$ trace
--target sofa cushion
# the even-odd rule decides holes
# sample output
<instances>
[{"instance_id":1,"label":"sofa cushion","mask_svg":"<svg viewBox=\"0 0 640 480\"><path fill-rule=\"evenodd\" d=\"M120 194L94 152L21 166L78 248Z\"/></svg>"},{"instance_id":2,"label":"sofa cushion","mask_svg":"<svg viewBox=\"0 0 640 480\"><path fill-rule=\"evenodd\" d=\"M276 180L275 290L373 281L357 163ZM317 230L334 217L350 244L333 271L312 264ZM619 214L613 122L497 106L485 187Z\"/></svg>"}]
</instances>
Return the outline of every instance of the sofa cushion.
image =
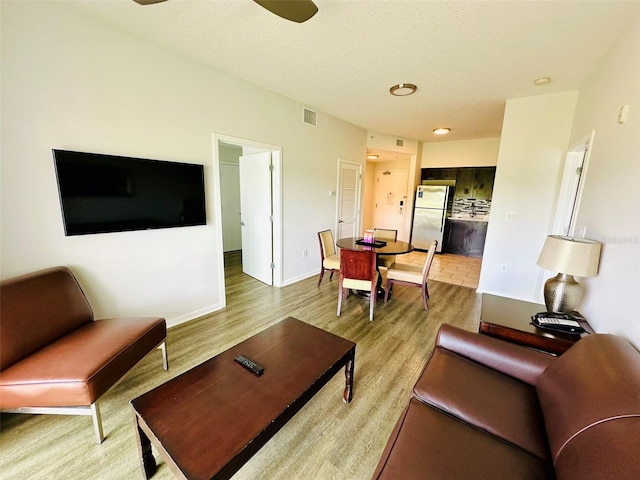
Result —
<instances>
[{"instance_id":1,"label":"sofa cushion","mask_svg":"<svg viewBox=\"0 0 640 480\"><path fill-rule=\"evenodd\" d=\"M481 365L440 347L437 347L422 375L414 387L413 396L442 410L527 451L546 462L550 461L543 420L536 394L535 388L523 382Z\"/></svg>"},{"instance_id":2,"label":"sofa cushion","mask_svg":"<svg viewBox=\"0 0 640 480\"><path fill-rule=\"evenodd\" d=\"M0 337L0 370L4 370L16 362L40 349L70 332L93 320L92 310L73 274L65 267L55 267L2 281L0 289L0 304L2 323L2 333Z\"/></svg>"},{"instance_id":3,"label":"sofa cushion","mask_svg":"<svg viewBox=\"0 0 640 480\"><path fill-rule=\"evenodd\" d=\"M563 450L591 429L602 422L626 416L640 416L640 356L635 348L623 338L605 334L593 334L578 342L554 362L543 374L537 384L538 394L543 412L552 456L554 460L560 456ZM636 437L636 444L640 446L640 440ZM584 452L590 454L596 455L596 452Z\"/></svg>"},{"instance_id":4,"label":"sofa cushion","mask_svg":"<svg viewBox=\"0 0 640 480\"><path fill-rule=\"evenodd\" d=\"M428 478L433 479L499 480L540 479L550 478L544 461L524 450L504 442L499 439L412 398L389 441L373 478L378 479L403 480Z\"/></svg>"},{"instance_id":5,"label":"sofa cushion","mask_svg":"<svg viewBox=\"0 0 640 480\"><path fill-rule=\"evenodd\" d=\"M77 406L92 404L152 349L162 343L166 337L166 323L163 318L123 318L102 320L91 322L34 353L3 371L0 377L0 408Z\"/></svg>"}]
</instances>

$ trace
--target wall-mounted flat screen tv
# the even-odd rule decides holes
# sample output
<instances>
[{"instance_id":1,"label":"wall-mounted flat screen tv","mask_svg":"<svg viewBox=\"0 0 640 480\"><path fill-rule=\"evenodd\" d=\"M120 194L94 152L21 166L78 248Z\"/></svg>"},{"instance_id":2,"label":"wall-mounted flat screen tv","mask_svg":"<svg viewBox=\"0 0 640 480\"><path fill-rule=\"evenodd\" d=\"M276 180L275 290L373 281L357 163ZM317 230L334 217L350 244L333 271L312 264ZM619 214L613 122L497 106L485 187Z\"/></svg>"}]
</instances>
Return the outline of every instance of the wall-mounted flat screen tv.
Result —
<instances>
[{"instance_id":1,"label":"wall-mounted flat screen tv","mask_svg":"<svg viewBox=\"0 0 640 480\"><path fill-rule=\"evenodd\" d=\"M204 168L200 165L53 149L53 153L65 231L66 236L201 225L206 224L204 178Z\"/></svg>"}]
</instances>

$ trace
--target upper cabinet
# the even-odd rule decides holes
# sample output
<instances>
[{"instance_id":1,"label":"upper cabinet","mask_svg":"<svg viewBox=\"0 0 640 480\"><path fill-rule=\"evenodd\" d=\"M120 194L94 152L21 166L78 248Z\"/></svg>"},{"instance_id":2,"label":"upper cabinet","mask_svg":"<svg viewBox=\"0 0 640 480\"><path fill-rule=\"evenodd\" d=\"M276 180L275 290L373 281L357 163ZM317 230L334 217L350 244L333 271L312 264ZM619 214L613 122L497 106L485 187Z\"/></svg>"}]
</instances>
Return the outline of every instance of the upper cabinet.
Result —
<instances>
[{"instance_id":1,"label":"upper cabinet","mask_svg":"<svg viewBox=\"0 0 640 480\"><path fill-rule=\"evenodd\" d=\"M440 182L451 185L455 184L455 198L471 198L483 200L490 200L492 196L496 167L466 167L464 168L423 168L421 174L421 179L423 184Z\"/></svg>"},{"instance_id":2,"label":"upper cabinet","mask_svg":"<svg viewBox=\"0 0 640 480\"><path fill-rule=\"evenodd\" d=\"M474 190L475 198L480 199L491 199L492 195L495 175L495 167L475 168L475 179Z\"/></svg>"},{"instance_id":3,"label":"upper cabinet","mask_svg":"<svg viewBox=\"0 0 640 480\"><path fill-rule=\"evenodd\" d=\"M426 168L422 169L421 176L421 180L456 180L456 168Z\"/></svg>"},{"instance_id":4,"label":"upper cabinet","mask_svg":"<svg viewBox=\"0 0 640 480\"><path fill-rule=\"evenodd\" d=\"M475 168L458 168L456 174L455 198L469 198L490 200L492 196L495 173L495 167L479 167Z\"/></svg>"},{"instance_id":5,"label":"upper cabinet","mask_svg":"<svg viewBox=\"0 0 640 480\"><path fill-rule=\"evenodd\" d=\"M460 198L474 198L474 186L475 168L461 168L457 170L455 192L455 197Z\"/></svg>"}]
</instances>

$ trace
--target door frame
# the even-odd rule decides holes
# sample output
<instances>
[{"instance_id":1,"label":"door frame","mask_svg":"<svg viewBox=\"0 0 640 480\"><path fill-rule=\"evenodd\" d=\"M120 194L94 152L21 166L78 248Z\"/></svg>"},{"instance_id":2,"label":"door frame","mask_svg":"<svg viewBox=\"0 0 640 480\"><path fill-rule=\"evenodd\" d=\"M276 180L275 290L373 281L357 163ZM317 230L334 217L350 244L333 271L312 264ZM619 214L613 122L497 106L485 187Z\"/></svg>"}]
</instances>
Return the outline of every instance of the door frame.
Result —
<instances>
[{"instance_id":1,"label":"door frame","mask_svg":"<svg viewBox=\"0 0 640 480\"><path fill-rule=\"evenodd\" d=\"M264 143L244 138L236 137L214 132L212 136L213 164L213 195L215 206L214 224L216 228L217 257L220 268L219 273L220 296L222 307L226 307L226 291L224 269L224 256L222 239L220 174L219 169L220 160L219 149L219 143L224 143L234 145L255 151L270 151L272 155L273 172L272 177L273 229L273 261L274 265L273 276L274 287L283 287L282 258L283 258L282 247L282 146Z\"/></svg>"}]
</instances>

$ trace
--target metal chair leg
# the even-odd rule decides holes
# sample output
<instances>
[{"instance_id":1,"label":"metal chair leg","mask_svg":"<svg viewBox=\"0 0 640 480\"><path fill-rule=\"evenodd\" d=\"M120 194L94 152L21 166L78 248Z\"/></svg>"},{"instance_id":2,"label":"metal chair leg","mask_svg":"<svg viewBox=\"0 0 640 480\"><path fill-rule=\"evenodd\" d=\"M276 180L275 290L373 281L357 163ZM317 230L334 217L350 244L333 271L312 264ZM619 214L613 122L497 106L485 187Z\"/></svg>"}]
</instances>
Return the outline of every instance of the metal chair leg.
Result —
<instances>
[{"instance_id":1,"label":"metal chair leg","mask_svg":"<svg viewBox=\"0 0 640 480\"><path fill-rule=\"evenodd\" d=\"M163 368L166 372L167 371L169 367L168 363L168 359L166 347L166 342L164 342L158 347L161 349L162 353Z\"/></svg>"},{"instance_id":2,"label":"metal chair leg","mask_svg":"<svg viewBox=\"0 0 640 480\"><path fill-rule=\"evenodd\" d=\"M93 418L94 431L96 435L97 443L100 444L103 442L104 438L99 407L97 401L90 405L92 420Z\"/></svg>"}]
</instances>

